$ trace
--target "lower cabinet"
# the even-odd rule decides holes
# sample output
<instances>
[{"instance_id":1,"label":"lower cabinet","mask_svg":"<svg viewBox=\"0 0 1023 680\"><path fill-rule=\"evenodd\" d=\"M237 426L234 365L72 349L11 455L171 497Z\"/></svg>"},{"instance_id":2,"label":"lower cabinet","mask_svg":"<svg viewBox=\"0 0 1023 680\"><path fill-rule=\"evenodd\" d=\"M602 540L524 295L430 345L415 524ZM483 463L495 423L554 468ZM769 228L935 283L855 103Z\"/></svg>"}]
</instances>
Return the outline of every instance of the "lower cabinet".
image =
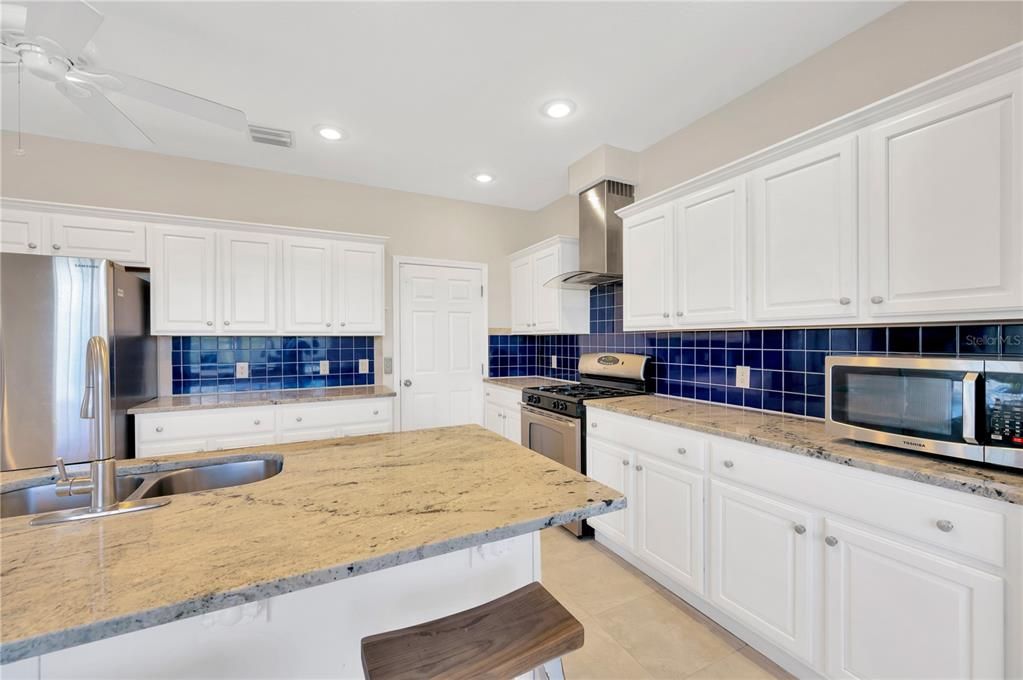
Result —
<instances>
[{"instance_id":1,"label":"lower cabinet","mask_svg":"<svg viewBox=\"0 0 1023 680\"><path fill-rule=\"evenodd\" d=\"M632 479L631 468L633 456L627 449L595 438L590 438L587 442L587 475L597 481L626 495L629 505L621 511L597 516L587 520L589 525L624 546L632 547L632 532L630 526L634 497L632 493Z\"/></svg>"},{"instance_id":2,"label":"lower cabinet","mask_svg":"<svg viewBox=\"0 0 1023 680\"><path fill-rule=\"evenodd\" d=\"M392 431L392 397L320 402L139 414L135 416L136 458L220 450L242 447L316 440Z\"/></svg>"},{"instance_id":3,"label":"lower cabinet","mask_svg":"<svg viewBox=\"0 0 1023 680\"><path fill-rule=\"evenodd\" d=\"M485 384L484 425L487 429L516 443L521 443L521 411L520 407L521 391L497 386L493 384Z\"/></svg>"}]
</instances>

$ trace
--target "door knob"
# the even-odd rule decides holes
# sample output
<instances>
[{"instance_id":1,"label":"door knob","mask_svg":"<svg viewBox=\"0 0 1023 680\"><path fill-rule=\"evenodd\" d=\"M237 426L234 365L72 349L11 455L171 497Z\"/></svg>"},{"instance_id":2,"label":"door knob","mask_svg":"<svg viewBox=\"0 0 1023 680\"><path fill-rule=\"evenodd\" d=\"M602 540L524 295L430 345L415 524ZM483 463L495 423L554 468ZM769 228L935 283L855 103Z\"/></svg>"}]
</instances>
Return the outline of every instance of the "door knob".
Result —
<instances>
[{"instance_id":1,"label":"door knob","mask_svg":"<svg viewBox=\"0 0 1023 680\"><path fill-rule=\"evenodd\" d=\"M406 387L410 387L412 385L412 381L409 379L405 379L402 384Z\"/></svg>"},{"instance_id":2,"label":"door knob","mask_svg":"<svg viewBox=\"0 0 1023 680\"><path fill-rule=\"evenodd\" d=\"M883 297L879 296L874 296L869 300L874 304L879 304L883 302Z\"/></svg>"},{"instance_id":3,"label":"door knob","mask_svg":"<svg viewBox=\"0 0 1023 680\"><path fill-rule=\"evenodd\" d=\"M825 543L830 547L835 547L838 543L838 539L833 536L827 536L825 539Z\"/></svg>"}]
</instances>

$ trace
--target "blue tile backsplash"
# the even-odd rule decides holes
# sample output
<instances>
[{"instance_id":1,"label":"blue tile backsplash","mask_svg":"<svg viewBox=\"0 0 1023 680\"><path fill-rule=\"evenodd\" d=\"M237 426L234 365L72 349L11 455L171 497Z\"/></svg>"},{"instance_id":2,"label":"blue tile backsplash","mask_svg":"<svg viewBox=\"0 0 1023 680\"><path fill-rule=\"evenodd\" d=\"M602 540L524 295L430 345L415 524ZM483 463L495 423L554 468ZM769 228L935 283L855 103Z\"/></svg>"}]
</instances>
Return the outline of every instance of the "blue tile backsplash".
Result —
<instances>
[{"instance_id":1,"label":"blue tile backsplash","mask_svg":"<svg viewBox=\"0 0 1023 680\"><path fill-rule=\"evenodd\" d=\"M590 334L543 336L490 335L490 376L495 377L539 375L577 381L576 363L581 353L611 351L645 354L653 359L647 388L660 394L823 418L824 408L824 358L830 354L886 355L911 354L1023 357L1023 323L853 328L757 329L702 331L622 332L622 284L610 284L592 289ZM735 366L750 366L750 388L735 387ZM551 355L557 356L557 368L551 368Z\"/></svg>"},{"instance_id":2,"label":"blue tile backsplash","mask_svg":"<svg viewBox=\"0 0 1023 680\"><path fill-rule=\"evenodd\" d=\"M174 395L185 394L361 385L374 384L374 337L298 337L294 336L246 337L172 337L172 390ZM236 362L249 363L249 378L237 378L234 371ZM330 362L329 375L319 375L319 363L322 359ZM359 359L369 359L369 373L358 373Z\"/></svg>"}]
</instances>

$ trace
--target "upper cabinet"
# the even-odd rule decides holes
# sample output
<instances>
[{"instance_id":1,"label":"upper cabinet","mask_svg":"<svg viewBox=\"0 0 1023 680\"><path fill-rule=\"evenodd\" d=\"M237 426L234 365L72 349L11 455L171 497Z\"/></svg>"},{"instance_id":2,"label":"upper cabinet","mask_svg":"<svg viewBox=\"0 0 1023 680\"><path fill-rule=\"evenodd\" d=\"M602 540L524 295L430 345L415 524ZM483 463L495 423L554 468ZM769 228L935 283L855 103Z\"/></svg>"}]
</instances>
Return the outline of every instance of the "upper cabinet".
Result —
<instances>
[{"instance_id":1,"label":"upper cabinet","mask_svg":"<svg viewBox=\"0 0 1023 680\"><path fill-rule=\"evenodd\" d=\"M623 325L626 330L637 328L647 329L668 328L673 325L673 314L674 260L671 245L673 236L675 215L672 204L666 204L623 220Z\"/></svg>"},{"instance_id":2,"label":"upper cabinet","mask_svg":"<svg viewBox=\"0 0 1023 680\"><path fill-rule=\"evenodd\" d=\"M759 321L855 317L857 313L857 212L856 137L848 137L800 153L755 171L751 177L751 229L753 318Z\"/></svg>"},{"instance_id":3,"label":"upper cabinet","mask_svg":"<svg viewBox=\"0 0 1023 680\"><path fill-rule=\"evenodd\" d=\"M333 333L335 317L335 295L332 283L333 243L320 239L289 237L284 239L282 299L284 308L283 330L288 333L306 334Z\"/></svg>"},{"instance_id":4,"label":"upper cabinet","mask_svg":"<svg viewBox=\"0 0 1023 680\"><path fill-rule=\"evenodd\" d=\"M40 249L43 242L43 216L38 213L5 208L0 213L0 251L16 253L40 254L48 251Z\"/></svg>"},{"instance_id":5,"label":"upper cabinet","mask_svg":"<svg viewBox=\"0 0 1023 680\"><path fill-rule=\"evenodd\" d=\"M339 332L368 335L384 333L384 246L377 244L338 242L335 246L338 309L337 314Z\"/></svg>"},{"instance_id":6,"label":"upper cabinet","mask_svg":"<svg viewBox=\"0 0 1023 680\"><path fill-rule=\"evenodd\" d=\"M216 231L198 228L155 227L150 230L151 302L151 330L152 334L214 333L219 330L216 296L218 287L216 279Z\"/></svg>"},{"instance_id":7,"label":"upper cabinet","mask_svg":"<svg viewBox=\"0 0 1023 680\"><path fill-rule=\"evenodd\" d=\"M226 231L218 234L222 301L222 329L233 334L250 333L274 333L278 326L277 310L278 268L280 248L280 239L273 235Z\"/></svg>"},{"instance_id":8,"label":"upper cabinet","mask_svg":"<svg viewBox=\"0 0 1023 680\"><path fill-rule=\"evenodd\" d=\"M544 284L558 275L577 270L579 259L577 239L557 236L510 255L512 331L518 333L589 333L589 290L576 290L548 287Z\"/></svg>"},{"instance_id":9,"label":"upper cabinet","mask_svg":"<svg viewBox=\"0 0 1023 680\"><path fill-rule=\"evenodd\" d=\"M109 259L124 264L141 265L146 263L146 226L141 222L85 216L54 214L50 218L50 246L53 255L76 257Z\"/></svg>"},{"instance_id":10,"label":"upper cabinet","mask_svg":"<svg viewBox=\"0 0 1023 680\"><path fill-rule=\"evenodd\" d=\"M871 128L864 135L868 167L868 307L870 315L937 314L1023 310L1023 225L1021 221L1021 148L1023 141L1020 75L1016 73L969 89Z\"/></svg>"}]
</instances>

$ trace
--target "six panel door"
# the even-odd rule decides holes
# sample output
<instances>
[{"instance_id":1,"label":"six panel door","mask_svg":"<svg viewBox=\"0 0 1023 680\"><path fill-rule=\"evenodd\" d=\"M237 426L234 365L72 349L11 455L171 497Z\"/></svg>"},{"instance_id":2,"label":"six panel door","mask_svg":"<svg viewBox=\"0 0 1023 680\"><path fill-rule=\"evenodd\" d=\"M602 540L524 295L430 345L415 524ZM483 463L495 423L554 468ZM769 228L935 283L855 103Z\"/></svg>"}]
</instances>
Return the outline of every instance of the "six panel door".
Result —
<instances>
[{"instance_id":1,"label":"six panel door","mask_svg":"<svg viewBox=\"0 0 1023 680\"><path fill-rule=\"evenodd\" d=\"M335 332L335 298L333 290L332 266L334 261L332 242L318 239L284 238L283 243L283 280L282 284L284 315L283 331L302 334L322 334Z\"/></svg>"},{"instance_id":2,"label":"six panel door","mask_svg":"<svg viewBox=\"0 0 1023 680\"><path fill-rule=\"evenodd\" d=\"M150 229L151 250L150 254L152 309L152 333L157 334L209 334L217 332L216 286L216 231L196 228L159 227Z\"/></svg>"},{"instance_id":3,"label":"six panel door","mask_svg":"<svg viewBox=\"0 0 1023 680\"><path fill-rule=\"evenodd\" d=\"M384 331L383 309L384 247L376 244L340 243L336 247L339 284L338 295L337 330L341 333L361 335L382 335Z\"/></svg>"},{"instance_id":4,"label":"six panel door","mask_svg":"<svg viewBox=\"0 0 1023 680\"><path fill-rule=\"evenodd\" d=\"M864 136L869 172L868 252L870 272L867 307L871 315L972 312L1002 310L1018 315L1023 308L1023 181L1020 170L1023 141L1023 90L1017 73L972 88L870 129Z\"/></svg>"},{"instance_id":5,"label":"six panel door","mask_svg":"<svg viewBox=\"0 0 1023 680\"><path fill-rule=\"evenodd\" d=\"M275 332L278 325L276 304L278 295L278 265L280 242L276 236L238 232L221 232L218 246L221 264L222 318L223 331L234 333Z\"/></svg>"},{"instance_id":6,"label":"six panel door","mask_svg":"<svg viewBox=\"0 0 1023 680\"><path fill-rule=\"evenodd\" d=\"M752 212L752 275L753 315L756 320L837 318L857 316L857 186L854 136L816 147L756 171L751 176Z\"/></svg>"},{"instance_id":7,"label":"six panel door","mask_svg":"<svg viewBox=\"0 0 1023 680\"><path fill-rule=\"evenodd\" d=\"M1004 678L1004 580L830 519L825 521L825 534L830 544L825 547L826 593L825 597L827 676L834 678L919 678Z\"/></svg>"},{"instance_id":8,"label":"six panel door","mask_svg":"<svg viewBox=\"0 0 1023 680\"><path fill-rule=\"evenodd\" d=\"M674 213L672 205L664 205L650 210L625 220L623 226L623 324L625 330L667 328L673 326L672 307L672 291L674 275L672 263L671 247Z\"/></svg>"}]
</instances>

